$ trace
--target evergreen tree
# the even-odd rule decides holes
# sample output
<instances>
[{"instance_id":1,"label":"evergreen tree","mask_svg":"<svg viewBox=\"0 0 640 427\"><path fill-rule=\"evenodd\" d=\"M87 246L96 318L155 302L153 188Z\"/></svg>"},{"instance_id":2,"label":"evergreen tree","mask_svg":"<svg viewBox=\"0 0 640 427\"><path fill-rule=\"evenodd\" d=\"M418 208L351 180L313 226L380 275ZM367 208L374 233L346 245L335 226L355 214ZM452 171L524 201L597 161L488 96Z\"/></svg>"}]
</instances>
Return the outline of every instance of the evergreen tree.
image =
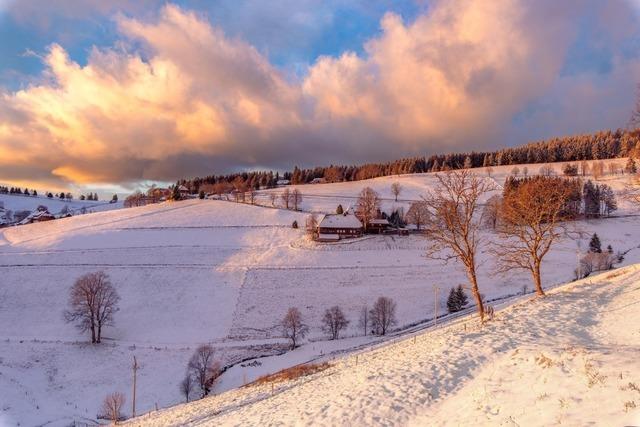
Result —
<instances>
[{"instance_id":1,"label":"evergreen tree","mask_svg":"<svg viewBox=\"0 0 640 427\"><path fill-rule=\"evenodd\" d=\"M602 253L601 244L600 240L597 234L595 233L594 233L590 241L589 246L589 252L596 253Z\"/></svg>"},{"instance_id":2,"label":"evergreen tree","mask_svg":"<svg viewBox=\"0 0 640 427\"><path fill-rule=\"evenodd\" d=\"M205 192L202 190L200 190L199 193L199 199L203 200L205 197Z\"/></svg>"},{"instance_id":3,"label":"evergreen tree","mask_svg":"<svg viewBox=\"0 0 640 427\"><path fill-rule=\"evenodd\" d=\"M607 253L612 254L613 254L613 250L611 245L608 245L607 248Z\"/></svg>"},{"instance_id":4,"label":"evergreen tree","mask_svg":"<svg viewBox=\"0 0 640 427\"><path fill-rule=\"evenodd\" d=\"M459 285L456 291L458 301L459 305L459 309L462 310L468 303L468 298L462 286L463 285Z\"/></svg>"},{"instance_id":5,"label":"evergreen tree","mask_svg":"<svg viewBox=\"0 0 640 427\"><path fill-rule=\"evenodd\" d=\"M339 215L344 213L344 212L343 208L341 204L340 203L337 207L336 212L336 214L340 214Z\"/></svg>"},{"instance_id":6,"label":"evergreen tree","mask_svg":"<svg viewBox=\"0 0 640 427\"><path fill-rule=\"evenodd\" d=\"M449 313L453 313L459 311L458 296L456 290L452 287L449 294L447 301L447 306Z\"/></svg>"},{"instance_id":7,"label":"evergreen tree","mask_svg":"<svg viewBox=\"0 0 640 427\"><path fill-rule=\"evenodd\" d=\"M115 203L118 201L118 197L117 194L114 194L112 198L112 202Z\"/></svg>"},{"instance_id":8,"label":"evergreen tree","mask_svg":"<svg viewBox=\"0 0 640 427\"><path fill-rule=\"evenodd\" d=\"M179 189L179 185L177 182L173 187L172 189L171 200L177 201L181 200L181 195Z\"/></svg>"},{"instance_id":9,"label":"evergreen tree","mask_svg":"<svg viewBox=\"0 0 640 427\"><path fill-rule=\"evenodd\" d=\"M629 158L625 166L625 172L629 174L636 174L637 172L637 166L635 161L633 157L629 157Z\"/></svg>"}]
</instances>

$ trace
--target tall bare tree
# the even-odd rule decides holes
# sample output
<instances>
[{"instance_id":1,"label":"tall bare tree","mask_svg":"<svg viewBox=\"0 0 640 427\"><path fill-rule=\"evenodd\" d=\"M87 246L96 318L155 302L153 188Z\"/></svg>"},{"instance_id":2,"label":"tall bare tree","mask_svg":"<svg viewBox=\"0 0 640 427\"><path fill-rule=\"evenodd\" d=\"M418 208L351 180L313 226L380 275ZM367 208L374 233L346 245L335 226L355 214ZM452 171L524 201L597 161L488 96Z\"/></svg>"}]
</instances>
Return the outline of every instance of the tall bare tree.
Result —
<instances>
[{"instance_id":1,"label":"tall bare tree","mask_svg":"<svg viewBox=\"0 0 640 427\"><path fill-rule=\"evenodd\" d=\"M380 207L380 198L377 192L370 187L366 187L361 191L357 201L357 204L355 214L363 224L366 231L371 221L376 218Z\"/></svg>"},{"instance_id":2,"label":"tall bare tree","mask_svg":"<svg viewBox=\"0 0 640 427\"><path fill-rule=\"evenodd\" d=\"M446 261L455 260L462 263L466 271L472 293L475 300L480 318L484 320L484 307L481 295L479 291L477 275L477 253L483 242L481 238L480 231L483 219L479 209L480 199L489 192L494 190L495 186L492 182L478 177L468 170L459 170L436 175L438 182L434 189L423 198L429 209L430 213L428 221L425 225L427 245L427 256L432 258Z\"/></svg>"},{"instance_id":3,"label":"tall bare tree","mask_svg":"<svg viewBox=\"0 0 640 427\"><path fill-rule=\"evenodd\" d=\"M562 220L564 208L568 197L569 186L557 185L557 180L540 178L521 182L517 187L506 194L499 213L500 219L497 230L502 239L492 247L491 252L496 256L498 272L505 272L515 269L522 269L527 270L531 273L537 294L544 295L541 278L541 267L543 259L549 252L553 244L568 232Z\"/></svg>"},{"instance_id":4,"label":"tall bare tree","mask_svg":"<svg viewBox=\"0 0 640 427\"><path fill-rule=\"evenodd\" d=\"M295 349L297 344L300 339L304 338L308 332L308 326L303 321L300 311L295 307L290 307L281 323L281 325L284 337L287 338L291 341L291 349Z\"/></svg>"},{"instance_id":5,"label":"tall bare tree","mask_svg":"<svg viewBox=\"0 0 640 427\"><path fill-rule=\"evenodd\" d=\"M390 327L396 324L396 319L395 315L396 311L396 303L391 298L385 297L379 297L374 304L374 305L370 312L370 320L372 327L376 334L381 335L385 335L389 331Z\"/></svg>"},{"instance_id":6,"label":"tall bare tree","mask_svg":"<svg viewBox=\"0 0 640 427\"><path fill-rule=\"evenodd\" d=\"M344 314L342 310L339 306L333 306L325 311L324 316L322 320L323 326L323 330L334 340L338 339L339 335L342 330L346 329L349 323Z\"/></svg>"},{"instance_id":7,"label":"tall bare tree","mask_svg":"<svg viewBox=\"0 0 640 427\"><path fill-rule=\"evenodd\" d=\"M429 214L429 208L427 204L423 201L418 201L412 203L405 217L407 223L416 225L417 230L420 231L422 225L428 220Z\"/></svg>"},{"instance_id":8,"label":"tall bare tree","mask_svg":"<svg viewBox=\"0 0 640 427\"><path fill-rule=\"evenodd\" d=\"M395 182L391 184L391 191L394 196L395 196L395 200L396 202L398 201L398 197L400 194L402 190L401 184L399 182Z\"/></svg>"},{"instance_id":9,"label":"tall bare tree","mask_svg":"<svg viewBox=\"0 0 640 427\"><path fill-rule=\"evenodd\" d=\"M119 392L115 392L106 396L103 402L102 409L102 416L110 420L115 424L124 417L121 412L123 406L125 402L125 395Z\"/></svg>"},{"instance_id":10,"label":"tall bare tree","mask_svg":"<svg viewBox=\"0 0 640 427\"><path fill-rule=\"evenodd\" d=\"M370 323L369 312L368 306L366 304L361 308L359 320L358 324L359 328L362 328L365 336L367 335L368 328Z\"/></svg>"},{"instance_id":11,"label":"tall bare tree","mask_svg":"<svg viewBox=\"0 0 640 427\"><path fill-rule=\"evenodd\" d=\"M185 398L187 404L191 395L193 391L195 384L191 372L187 372L187 373L181 382L180 381L179 387L180 391Z\"/></svg>"},{"instance_id":12,"label":"tall bare tree","mask_svg":"<svg viewBox=\"0 0 640 427\"><path fill-rule=\"evenodd\" d=\"M499 195L494 195L489 198L485 204L483 211L483 217L485 225L490 228L494 230L497 228L499 218L499 214L502 203L502 199Z\"/></svg>"},{"instance_id":13,"label":"tall bare tree","mask_svg":"<svg viewBox=\"0 0 640 427\"><path fill-rule=\"evenodd\" d=\"M113 316L117 309L117 304L120 298L110 281L109 276L105 273L100 271L93 273L89 273L79 277L71 288L69 302L69 309L64 312L64 317L67 322L74 323L83 332L89 330L91 334L92 343L100 343L101 339L102 327L113 324Z\"/></svg>"},{"instance_id":14,"label":"tall bare tree","mask_svg":"<svg viewBox=\"0 0 640 427\"><path fill-rule=\"evenodd\" d=\"M302 194L296 187L291 193L291 202L293 205L293 209L297 211L299 207L299 206L302 202Z\"/></svg>"},{"instance_id":15,"label":"tall bare tree","mask_svg":"<svg viewBox=\"0 0 640 427\"><path fill-rule=\"evenodd\" d=\"M187 371L192 375L201 391L201 397L207 396L221 372L221 363L215 356L215 352L212 346L208 345L201 345L196 350L189 361Z\"/></svg>"},{"instance_id":16,"label":"tall bare tree","mask_svg":"<svg viewBox=\"0 0 640 427\"><path fill-rule=\"evenodd\" d=\"M318 230L317 231L318 225L318 219L316 215L315 214L311 214L306 218L306 222L305 226L307 234L312 237L314 237Z\"/></svg>"},{"instance_id":17,"label":"tall bare tree","mask_svg":"<svg viewBox=\"0 0 640 427\"><path fill-rule=\"evenodd\" d=\"M282 192L280 196L282 201L285 208L288 209L290 208L291 200L291 192L289 188L285 188L283 192Z\"/></svg>"},{"instance_id":18,"label":"tall bare tree","mask_svg":"<svg viewBox=\"0 0 640 427\"><path fill-rule=\"evenodd\" d=\"M272 207L275 207L275 204L278 197L277 193L273 192L270 192L269 195L269 197Z\"/></svg>"}]
</instances>

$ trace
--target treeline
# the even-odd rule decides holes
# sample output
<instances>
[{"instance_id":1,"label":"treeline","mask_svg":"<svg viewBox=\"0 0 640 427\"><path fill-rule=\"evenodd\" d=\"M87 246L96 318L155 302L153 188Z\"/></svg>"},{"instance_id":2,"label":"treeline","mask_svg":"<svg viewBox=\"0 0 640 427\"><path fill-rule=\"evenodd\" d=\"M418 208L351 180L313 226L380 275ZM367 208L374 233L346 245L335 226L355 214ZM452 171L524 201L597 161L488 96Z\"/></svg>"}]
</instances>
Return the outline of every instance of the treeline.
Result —
<instances>
[{"instance_id":1,"label":"treeline","mask_svg":"<svg viewBox=\"0 0 640 427\"><path fill-rule=\"evenodd\" d=\"M509 165L581 161L633 156L640 154L640 130L627 131L623 130L608 131L557 138L531 143L518 147L500 149L496 151L452 153L423 157L419 156L382 163L369 163L357 166L353 165L334 165L304 169L295 167L293 171L282 173L266 171L247 172L223 175L214 175L178 181L178 185L185 185L192 195L198 193L201 186L220 184L237 187L241 184L244 187L254 189L275 187L280 180L286 180L293 184L305 184L317 179L329 182L355 181L391 175L445 171L465 168L488 167Z\"/></svg>"},{"instance_id":2,"label":"treeline","mask_svg":"<svg viewBox=\"0 0 640 427\"><path fill-rule=\"evenodd\" d=\"M36 190L31 190L27 188L23 190L19 188L15 187L0 186L0 194L24 195L29 196L37 196L38 194Z\"/></svg>"},{"instance_id":3,"label":"treeline","mask_svg":"<svg viewBox=\"0 0 640 427\"><path fill-rule=\"evenodd\" d=\"M608 216L613 212L617 210L617 201L613 189L609 186L605 184L595 184L590 180L583 181L581 178L569 178L545 176L519 177L509 176L505 181L503 192L503 199L508 200L512 193L516 192L519 187L527 183L544 182L554 187L564 189L563 194L565 198L561 214L561 217L565 219L575 219L583 217L588 218L598 218Z\"/></svg>"}]
</instances>

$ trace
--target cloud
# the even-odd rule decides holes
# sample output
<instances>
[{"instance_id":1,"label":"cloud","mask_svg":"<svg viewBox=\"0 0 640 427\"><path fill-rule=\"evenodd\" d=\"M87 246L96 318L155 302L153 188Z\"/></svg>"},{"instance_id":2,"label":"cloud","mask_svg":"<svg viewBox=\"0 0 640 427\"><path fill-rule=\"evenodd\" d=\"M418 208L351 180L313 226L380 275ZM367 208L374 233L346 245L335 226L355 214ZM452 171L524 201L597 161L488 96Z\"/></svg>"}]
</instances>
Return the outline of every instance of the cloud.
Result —
<instances>
[{"instance_id":1,"label":"cloud","mask_svg":"<svg viewBox=\"0 0 640 427\"><path fill-rule=\"evenodd\" d=\"M427 12L408 23L390 12L381 21L381 33L367 42L361 55L351 52L318 58L300 79L288 79L254 46L215 27L201 14L166 4L158 15L144 19L118 15L116 22L121 38L113 47L93 48L84 66L72 61L64 47L53 43L44 57L46 69L39 82L19 91L0 93L0 181L22 181L33 178L53 185L115 183L122 184L225 172L245 168L360 162L455 150L488 148L554 134L623 125L627 117L618 117L631 101L639 61L618 47L635 34L617 30L609 34L612 69L604 74L576 71L566 74L566 60L581 33L581 11L595 17L600 32L622 18L638 23L629 3L568 0L564 2L551 1L497 0L490 2L454 0L433 3Z\"/></svg>"}]
</instances>

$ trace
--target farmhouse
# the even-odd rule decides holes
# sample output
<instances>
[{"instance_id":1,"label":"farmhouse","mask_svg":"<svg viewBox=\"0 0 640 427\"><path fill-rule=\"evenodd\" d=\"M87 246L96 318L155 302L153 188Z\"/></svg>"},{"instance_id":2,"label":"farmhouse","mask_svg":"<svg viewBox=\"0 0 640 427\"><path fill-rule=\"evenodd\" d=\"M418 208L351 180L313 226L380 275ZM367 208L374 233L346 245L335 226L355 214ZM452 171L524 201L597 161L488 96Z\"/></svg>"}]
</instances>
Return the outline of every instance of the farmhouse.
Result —
<instances>
[{"instance_id":1,"label":"farmhouse","mask_svg":"<svg viewBox=\"0 0 640 427\"><path fill-rule=\"evenodd\" d=\"M382 233L390 227L390 224L387 219L381 218L379 219L374 219L370 221L366 231L369 233L375 233L380 234Z\"/></svg>"},{"instance_id":2,"label":"farmhouse","mask_svg":"<svg viewBox=\"0 0 640 427\"><path fill-rule=\"evenodd\" d=\"M323 241L332 241L339 240L343 238L347 238L358 237L362 235L363 229L361 221L354 215L348 211L342 214L326 214L319 223L318 228L318 240Z\"/></svg>"},{"instance_id":3,"label":"farmhouse","mask_svg":"<svg viewBox=\"0 0 640 427\"><path fill-rule=\"evenodd\" d=\"M178 193L179 191L180 196L184 198L189 196L190 193L188 188L183 185L180 185L178 188Z\"/></svg>"},{"instance_id":4,"label":"farmhouse","mask_svg":"<svg viewBox=\"0 0 640 427\"><path fill-rule=\"evenodd\" d=\"M50 221L57 218L47 210L41 210L39 209L28 216L19 223L19 225L24 225L34 223Z\"/></svg>"}]
</instances>

